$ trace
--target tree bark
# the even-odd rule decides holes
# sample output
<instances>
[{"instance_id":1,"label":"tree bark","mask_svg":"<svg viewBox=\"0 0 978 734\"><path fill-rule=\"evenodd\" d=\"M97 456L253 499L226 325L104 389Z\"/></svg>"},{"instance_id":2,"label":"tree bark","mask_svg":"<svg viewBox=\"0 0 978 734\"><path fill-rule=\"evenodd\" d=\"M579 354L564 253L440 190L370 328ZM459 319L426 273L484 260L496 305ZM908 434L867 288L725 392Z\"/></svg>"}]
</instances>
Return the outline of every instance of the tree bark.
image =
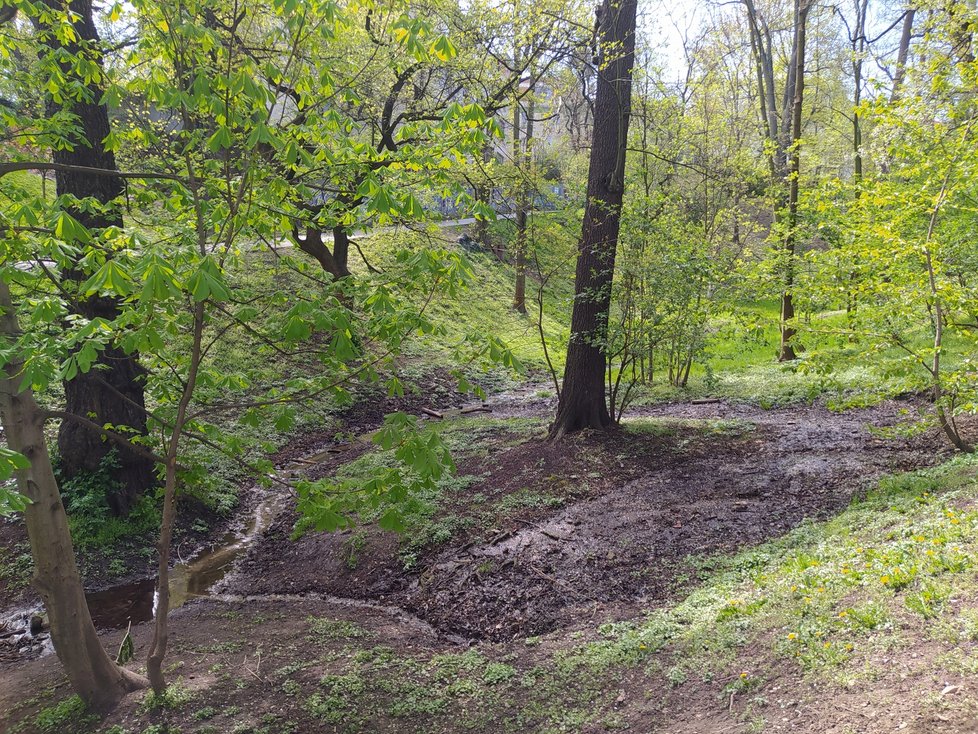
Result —
<instances>
[{"instance_id":1,"label":"tree bark","mask_svg":"<svg viewBox=\"0 0 978 734\"><path fill-rule=\"evenodd\" d=\"M530 179L532 175L532 144L534 105L532 96L534 91L531 84L528 97L525 129L521 140L520 129L521 108L518 100L514 105L514 130L513 153L518 169L519 178L516 199L515 221L516 227L515 250L515 276L514 309L523 314L527 314L526 301L527 232Z\"/></svg>"},{"instance_id":2,"label":"tree bark","mask_svg":"<svg viewBox=\"0 0 978 734\"><path fill-rule=\"evenodd\" d=\"M492 182L487 180L484 170L480 172L480 184L474 187L475 199L487 207L492 207ZM481 217L477 219L475 226L476 239L483 247L489 249L491 246L489 230L489 220ZM488 144L483 147L482 157L484 166L488 166L492 158L492 146Z\"/></svg>"},{"instance_id":3,"label":"tree bark","mask_svg":"<svg viewBox=\"0 0 978 734\"><path fill-rule=\"evenodd\" d=\"M575 297L563 385L556 416L549 435L554 439L585 428L605 428L613 424L604 389L607 329L624 187L624 172L631 99L631 81L634 62L637 0L604 0L598 14L600 39L593 133L589 167L587 198L576 270Z\"/></svg>"},{"instance_id":4,"label":"tree bark","mask_svg":"<svg viewBox=\"0 0 978 734\"><path fill-rule=\"evenodd\" d=\"M115 347L108 347L90 371L64 383L67 412L105 424L128 427L145 436L147 423L144 398L145 369L139 363L138 354L128 354ZM52 151L53 163L117 171L114 155L103 143L110 131L108 109L101 102L103 91L97 83L89 83L87 99L72 98L62 105L49 98L46 105L49 117L66 109L78 119L79 135L71 147L57 146ZM67 477L98 470L103 460L114 447L102 435L75 421L64 421L59 429L58 442L61 471ZM113 473L123 486L121 492L107 494L107 501L115 514L126 515L137 496L155 483L154 463L124 447L119 447L119 469ZM119 178L58 169L55 175L57 194L83 198L90 197L108 205L124 193L124 181ZM101 66L99 51L100 39L94 23L92 0L71 0L67 8L73 15L78 40L60 45L45 32L48 53L66 52L73 55L83 52ZM82 317L113 319L118 316L118 305L113 299L98 297L78 300L72 306ZM111 226L122 226L122 217L117 213L97 213L74 207L69 212L85 227L95 231ZM79 271L67 271L64 277L77 283L85 279ZM56 12L64 9L58 0L44 0Z\"/></svg>"},{"instance_id":5,"label":"tree bark","mask_svg":"<svg viewBox=\"0 0 978 734\"><path fill-rule=\"evenodd\" d=\"M297 228L293 232L293 238L300 250L316 259L324 271L328 273L336 280L350 276L348 261L350 239L344 227L337 227L332 230L334 244L332 250L324 243L322 231L309 226L304 237L299 236Z\"/></svg>"},{"instance_id":6,"label":"tree bark","mask_svg":"<svg viewBox=\"0 0 978 734\"><path fill-rule=\"evenodd\" d=\"M862 130L860 107L861 103L863 58L867 45L866 32L866 25L868 10L868 0L857 0L855 5L857 13L854 33L850 40L853 56L852 65L854 85L853 98L853 115L852 122L853 128L854 180L857 185L856 198L860 195L859 187L863 179Z\"/></svg>"},{"instance_id":7,"label":"tree bark","mask_svg":"<svg viewBox=\"0 0 978 734\"><path fill-rule=\"evenodd\" d=\"M911 6L907 9L904 19L898 50L897 66L895 72L890 100L891 104L899 100L901 90L905 76L914 21L916 12L915 8Z\"/></svg>"},{"instance_id":8,"label":"tree bark","mask_svg":"<svg viewBox=\"0 0 978 734\"><path fill-rule=\"evenodd\" d=\"M794 93L791 117L791 143L788 176L788 206L787 229L784 242L785 271L781 315L781 339L779 361L790 361L797 358L791 341L797 331L789 325L795 314L792 291L794 282L794 264L798 215L800 160L800 145L802 126L807 19L810 8L810 0L796 0L794 58L795 65L794 80Z\"/></svg>"},{"instance_id":9,"label":"tree bark","mask_svg":"<svg viewBox=\"0 0 978 734\"><path fill-rule=\"evenodd\" d=\"M103 649L89 612L82 583L75 560L67 519L51 463L43 431L44 415L37 404L30 389L20 390L22 364L16 360L7 364L0 376L0 412L7 445L30 460L30 467L16 473L18 490L31 501L24 513L34 564L34 584L41 596L49 619L53 644L73 689L94 710L105 712L114 707L127 693L147 686L147 680L117 665ZM0 279L0 335L7 341L16 341L19 331L9 286Z\"/></svg>"}]
</instances>

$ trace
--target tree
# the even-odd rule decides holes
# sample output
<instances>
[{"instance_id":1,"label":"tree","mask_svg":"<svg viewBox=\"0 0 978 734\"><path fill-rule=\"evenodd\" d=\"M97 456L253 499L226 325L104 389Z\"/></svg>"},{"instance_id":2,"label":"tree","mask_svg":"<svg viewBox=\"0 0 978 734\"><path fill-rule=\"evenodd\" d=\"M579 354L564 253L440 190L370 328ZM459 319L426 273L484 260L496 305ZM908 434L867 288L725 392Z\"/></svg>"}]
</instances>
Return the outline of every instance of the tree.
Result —
<instances>
[{"instance_id":1,"label":"tree","mask_svg":"<svg viewBox=\"0 0 978 734\"><path fill-rule=\"evenodd\" d=\"M117 170L114 153L105 144L111 133L107 106L104 101L103 46L94 22L92 0L72 0L67 5L51 0L39 5L24 4L24 13L33 25L43 89L57 89L45 97L47 122L24 120L24 128L34 128L34 144L50 148L53 161L61 166L55 170L57 195L68 202L67 211L85 227L96 229L122 226L119 204L124 188L122 179L88 174L83 169ZM136 353L126 354L113 348L100 353L97 365L78 379L63 380L67 413L142 435L146 434L144 387L145 372ZM79 420L64 420L59 428L58 445L61 473L69 478L84 472L96 472L110 450L118 450L119 466L117 476L123 492L109 494L108 501L115 514L126 515L135 497L155 483L152 461L125 446L113 446L104 436L83 425ZM116 299L87 296L81 293L72 299L71 311L84 319L114 318L119 308ZM74 288L81 282L81 272L69 269L66 273ZM82 207L72 203L84 199L98 203Z\"/></svg>"},{"instance_id":2,"label":"tree","mask_svg":"<svg viewBox=\"0 0 978 734\"><path fill-rule=\"evenodd\" d=\"M158 562L158 607L146 670L157 694L166 689L163 667L168 644L168 580L171 542L179 498L209 475L199 447L228 455L253 476L269 477L271 462L243 455L246 446L222 418L234 410L248 427L268 419L287 431L295 402L338 396L352 379L381 380L408 336L434 329L424 310L437 292L456 295L469 274L459 255L440 249L399 252L385 275L353 287L317 276L287 254L267 262L256 249L260 241L277 242L291 223L281 203L300 200L309 190L290 173L324 163L330 151L359 144L341 117L304 116L279 129L268 124L280 91L255 80L277 77L271 59L286 60L290 49L310 40L305 31L312 26L327 39L345 24L340 7L326 4L297 19L286 1L274 4L271 19L255 4L236 12L216 0L178 9L140 0L124 10L141 30L105 84L105 98L125 103L122 130L103 141L124 159L139 162L140 170L70 166L31 158L31 150L10 147L12 162L0 163L0 177L20 171L56 171L127 182L133 221L105 227L73 216L103 206L97 197L47 199L28 189L11 189L0 210L6 244L0 276L14 294L6 301L0 357L6 370L4 419L12 449L1 457L17 466L29 504L25 513L40 586L51 609L52 635L73 685L94 707L107 707L130 686L146 683L104 665L81 589L58 489L42 439L45 420L73 420L156 463L165 478ZM355 491L336 491L329 482L304 482L293 488L311 525L322 530L346 526L359 508L372 507L386 528L397 528L404 501L448 471L452 462L437 436L421 436L414 421L401 415L389 421L376 439L402 462ZM126 429L55 409L40 411L30 397L33 389L56 403L55 381L82 379L105 352L144 355L153 408L146 410L150 439L134 439ZM313 355L318 369L286 372L271 380L260 368L223 363L220 343L233 331L273 359L289 363L298 354ZM474 129L469 119L486 117L476 106L450 115L444 130L452 138ZM68 316L77 297L113 300L112 313ZM320 70L302 67L289 79L312 95ZM274 276L282 271L300 275L304 287L282 294ZM242 272L261 274L262 291L234 280ZM283 55L256 61L251 48L284 48ZM52 96L78 87L60 75L51 82ZM383 190L364 191L366 208L383 206ZM507 357L499 342L488 340L481 349ZM388 390L401 390L396 377L388 377ZM399 43L419 42L409 33Z\"/></svg>"},{"instance_id":3,"label":"tree","mask_svg":"<svg viewBox=\"0 0 978 734\"><path fill-rule=\"evenodd\" d=\"M972 236L978 162L976 155L975 61L960 38L960 18L949 12L930 27L920 48L929 57L929 64L905 68L906 46L901 40L899 68L905 69L899 92L871 107L881 162L878 172L850 185L831 182L805 206L827 238L841 243L834 249L808 256L817 268L808 289L826 303L834 298L839 272L854 274L852 296L861 307L849 317L844 333L851 341L848 357L860 361L887 360L887 381L873 389L883 395L912 392L928 397L931 404L922 425L935 425L958 451L971 452L975 448L957 417L974 411L978 401L978 379L970 357L976 347L975 276L978 260ZM826 350L812 361L821 368L831 369L847 358ZM862 193L856 198L851 190L858 185Z\"/></svg>"},{"instance_id":4,"label":"tree","mask_svg":"<svg viewBox=\"0 0 978 734\"><path fill-rule=\"evenodd\" d=\"M635 55L637 0L605 0L597 14L598 49L596 58L597 90L594 107L594 124L588 174L587 196L575 278L575 296L562 389L555 419L550 431L552 440L586 428L606 428L613 424L604 389L607 332L624 188L626 154L631 97L631 84Z\"/></svg>"},{"instance_id":5,"label":"tree","mask_svg":"<svg viewBox=\"0 0 978 734\"><path fill-rule=\"evenodd\" d=\"M17 356L10 357L21 334L9 285L0 277L0 342L4 356L0 358L4 372L0 378L0 414L8 447L15 454L0 456L0 478L9 475L8 466L14 467L18 490L26 501L23 506L34 563L34 583L43 600L49 619L53 644L73 688L89 706L98 711L109 711L126 693L147 686L147 680L119 666L108 656L100 641L88 610L84 589L75 560L67 519L49 457L44 430L46 415L38 405L25 378L24 364Z\"/></svg>"},{"instance_id":6,"label":"tree","mask_svg":"<svg viewBox=\"0 0 978 734\"><path fill-rule=\"evenodd\" d=\"M349 277L350 232L378 225L422 220L431 214L435 198L448 206L440 213L448 215L470 209L483 219L493 214L487 202L474 199L456 169L484 155L502 131L494 116L527 94L523 82L531 84L557 62L571 24L556 14L547 25L537 24L515 60L504 56L501 48L512 29L510 16L477 3L465 8L449 2L432 2L423 14L409 14L398 4L382 12L369 6L351 9L333 35L331 45L321 47L302 44L293 49L297 66L328 75L329 83L304 91L283 77L265 79L267 84L290 101L290 110L273 123L287 136L289 128L305 125L311 113L344 120L348 144L331 152L328 168L314 158L290 173L304 193L301 199L289 202L296 224L290 236L299 249L314 257L335 279ZM311 152L298 141L300 151Z\"/></svg>"},{"instance_id":7,"label":"tree","mask_svg":"<svg viewBox=\"0 0 978 734\"><path fill-rule=\"evenodd\" d=\"M781 334L778 360L783 362L796 359L795 348L791 341L795 335L793 289L795 273L796 230L800 161L801 119L803 100L807 22L812 3L808 0L795 0L792 25L792 41L780 109L776 101L775 76L775 57L769 24L758 11L753 0L744 0L750 31L751 47L756 61L759 109L767 139L769 165L775 193L775 213L783 225L781 233Z\"/></svg>"},{"instance_id":8,"label":"tree","mask_svg":"<svg viewBox=\"0 0 978 734\"><path fill-rule=\"evenodd\" d=\"M797 243L803 103L804 103L806 38L808 14L811 8L811 0L795 0L794 42L791 60L794 66L793 79L789 87L792 100L790 119L790 145L787 149L789 156L787 176L788 186L787 213L783 235L784 247L784 273L781 300L781 339L779 361L788 361L796 359L795 345L791 342L797 332L792 324L795 314L793 295Z\"/></svg>"}]
</instances>

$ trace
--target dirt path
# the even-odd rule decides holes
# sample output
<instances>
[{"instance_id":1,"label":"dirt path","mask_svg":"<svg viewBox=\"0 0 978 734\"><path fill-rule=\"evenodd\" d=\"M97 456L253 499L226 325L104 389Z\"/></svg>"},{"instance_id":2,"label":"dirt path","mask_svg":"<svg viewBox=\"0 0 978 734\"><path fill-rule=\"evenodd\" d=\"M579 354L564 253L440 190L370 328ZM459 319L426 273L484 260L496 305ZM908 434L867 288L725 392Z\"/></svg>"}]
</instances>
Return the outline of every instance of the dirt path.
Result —
<instances>
[{"instance_id":1,"label":"dirt path","mask_svg":"<svg viewBox=\"0 0 978 734\"><path fill-rule=\"evenodd\" d=\"M884 474L932 465L949 455L937 435L884 439L869 429L896 425L913 404L894 402L838 414L818 406L765 410L749 405L722 403L700 405L670 404L637 411L624 430L610 435L581 435L554 447L538 436L509 447L504 440L489 456L462 462L461 472L482 477L474 486L448 499L442 513L465 529L441 545L425 548L406 572L397 537L375 531L359 536L353 563L350 534L310 534L295 542L289 536L295 515L284 513L253 549L230 582L228 591L241 594L316 593L378 601L407 609L450 638L503 640L592 624L595 619L628 618L671 597L696 576L696 560L781 535L805 519L825 517L845 506L856 493ZM544 417L553 406L529 389L495 399L493 417ZM518 507L506 498L543 498L535 505Z\"/></svg>"}]
</instances>

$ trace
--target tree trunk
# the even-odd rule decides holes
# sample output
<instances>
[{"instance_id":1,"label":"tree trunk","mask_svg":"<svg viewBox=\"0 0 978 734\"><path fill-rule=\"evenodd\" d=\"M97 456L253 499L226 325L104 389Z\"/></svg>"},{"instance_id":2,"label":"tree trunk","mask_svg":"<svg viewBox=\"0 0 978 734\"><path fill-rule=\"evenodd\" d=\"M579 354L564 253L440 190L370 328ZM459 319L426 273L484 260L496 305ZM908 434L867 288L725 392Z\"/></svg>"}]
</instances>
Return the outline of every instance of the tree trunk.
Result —
<instances>
[{"instance_id":1,"label":"tree trunk","mask_svg":"<svg viewBox=\"0 0 978 734\"><path fill-rule=\"evenodd\" d=\"M856 198L861 194L859 188L863 179L862 128L860 107L861 103L863 58L866 48L866 24L868 9L868 0L857 0L856 5L857 13L854 36L851 40L853 58L852 65L854 85L853 98L853 129L854 179L857 185Z\"/></svg>"},{"instance_id":2,"label":"tree trunk","mask_svg":"<svg viewBox=\"0 0 978 734\"><path fill-rule=\"evenodd\" d=\"M514 209L516 230L514 244L514 256L516 275L513 308L521 313L526 313L525 300L525 254L526 214L522 200L523 194L522 165L523 161L521 123L522 114L519 95L519 83L517 83L514 93L513 104L513 111L512 156L515 173ZM519 68L519 50L517 47L514 51L514 68Z\"/></svg>"},{"instance_id":3,"label":"tree trunk","mask_svg":"<svg viewBox=\"0 0 978 734\"><path fill-rule=\"evenodd\" d=\"M492 205L492 195L493 191L492 182L488 179L486 169L492 159L492 146L488 144L483 147L482 158L485 167L480 173L480 184L474 187L475 199L489 209ZM476 239L484 248L489 249L491 245L488 219L480 217L475 223Z\"/></svg>"},{"instance_id":4,"label":"tree trunk","mask_svg":"<svg viewBox=\"0 0 978 734\"><path fill-rule=\"evenodd\" d=\"M72 687L91 708L104 713L113 708L126 693L145 687L148 683L145 679L116 665L101 645L89 612L82 583L76 564L66 515L52 467L44 435L44 415L35 401L31 389L20 390L22 363L15 361L7 364L0 376L0 412L7 445L30 460L30 468L16 472L18 490L31 501L24 513L34 564L34 584L41 596L50 622L52 641ZM12 341L18 337L19 329L8 285L0 279L0 335Z\"/></svg>"},{"instance_id":5,"label":"tree trunk","mask_svg":"<svg viewBox=\"0 0 978 734\"><path fill-rule=\"evenodd\" d=\"M518 102L514 105L514 131L513 154L518 166L519 179L516 200L515 222L516 226L514 309L523 314L527 313L526 304L527 227L529 203L529 192L532 175L532 145L534 108L533 97L534 90L531 85L528 97L525 129L521 141L520 132L520 106Z\"/></svg>"},{"instance_id":6,"label":"tree trunk","mask_svg":"<svg viewBox=\"0 0 978 734\"><path fill-rule=\"evenodd\" d=\"M911 7L907 9L904 19L898 51L897 65L893 81L893 87L890 100L891 104L899 100L901 88L905 77L907 61L909 56L909 49L912 36L912 32L916 11L915 7Z\"/></svg>"},{"instance_id":7,"label":"tree trunk","mask_svg":"<svg viewBox=\"0 0 978 734\"><path fill-rule=\"evenodd\" d=\"M333 248L333 259L335 266L335 270L331 272L335 279L340 279L348 277L352 274L349 269L349 250L351 241L348 233L344 227L334 227L333 232L334 245Z\"/></svg>"},{"instance_id":8,"label":"tree trunk","mask_svg":"<svg viewBox=\"0 0 978 734\"><path fill-rule=\"evenodd\" d=\"M800 163L800 147L804 90L804 74L805 66L807 17L810 9L809 0L796 0L795 51L793 55L795 63L794 84L794 95L791 116L791 142L789 167L788 216L784 247L785 266L784 289L782 295L781 324L781 340L779 361L790 361L796 359L796 353L791 341L796 332L789 323L795 314L792 293L794 281L794 262L796 246L796 231L798 220L799 183Z\"/></svg>"},{"instance_id":9,"label":"tree trunk","mask_svg":"<svg viewBox=\"0 0 978 734\"><path fill-rule=\"evenodd\" d=\"M605 350L624 185L624 170L631 97L631 82L634 59L637 0L604 0L598 14L600 41L592 145L590 155L587 198L576 270L575 297L563 385L556 415L550 434L553 439L586 428L605 428L613 423L604 391Z\"/></svg>"},{"instance_id":10,"label":"tree trunk","mask_svg":"<svg viewBox=\"0 0 978 734\"><path fill-rule=\"evenodd\" d=\"M136 354L127 354L117 348L107 348L90 371L64 383L67 412L105 424L130 427L140 434L146 434L146 417L143 386L145 373ZM49 98L46 105L48 115L52 116L66 109L78 119L79 135L71 147L57 146L52 151L54 163L111 170L117 170L114 154L105 148L103 142L110 132L108 110L100 101L104 92L96 83L88 84L88 100L72 97L63 105ZM79 473L96 471L113 446L98 433L74 421L63 421L59 432L58 445L63 475L71 478ZM122 483L122 491L108 495L107 500L115 513L126 514L137 496L155 483L154 463L124 447L119 447L119 468L113 475ZM55 175L58 196L91 197L106 205L124 193L123 181L117 178L58 170ZM45 32L50 54L65 51L74 56L84 49L90 59L101 43L94 23L91 0L71 0L67 9L75 16L73 25L79 40L60 45ZM118 315L118 305L113 299L97 297L75 301L73 309L83 317L113 319ZM121 215L114 213L95 213L73 207L69 213L86 227L95 230L122 225ZM78 271L67 271L64 276L79 283L85 276ZM55 0L44 0L53 11L63 11L63 5ZM66 68L69 79L74 74Z\"/></svg>"},{"instance_id":11,"label":"tree trunk","mask_svg":"<svg viewBox=\"0 0 978 734\"><path fill-rule=\"evenodd\" d=\"M336 280L350 276L348 265L348 257L350 240L346 230L342 227L333 228L333 236L334 244L332 250L323 242L323 232L313 227L308 227L304 237L300 237L297 229L293 229L293 238L300 250L316 259L324 271L328 273Z\"/></svg>"}]
</instances>

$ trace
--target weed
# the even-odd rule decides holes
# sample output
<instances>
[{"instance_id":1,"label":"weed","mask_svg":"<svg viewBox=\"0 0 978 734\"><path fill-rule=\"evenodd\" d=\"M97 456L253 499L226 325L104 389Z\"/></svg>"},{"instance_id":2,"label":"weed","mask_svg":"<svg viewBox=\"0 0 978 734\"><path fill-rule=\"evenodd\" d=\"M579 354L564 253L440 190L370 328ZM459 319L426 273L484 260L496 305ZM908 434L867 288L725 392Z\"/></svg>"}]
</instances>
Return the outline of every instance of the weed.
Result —
<instances>
[{"instance_id":1,"label":"weed","mask_svg":"<svg viewBox=\"0 0 978 734\"><path fill-rule=\"evenodd\" d=\"M306 621L310 628L309 638L321 644L331 641L362 638L372 636L369 631L355 623L350 621L326 618L308 617Z\"/></svg>"},{"instance_id":2,"label":"weed","mask_svg":"<svg viewBox=\"0 0 978 734\"><path fill-rule=\"evenodd\" d=\"M513 678L516 674L516 670L512 666L502 663L491 663L487 666L482 680L489 685L496 685L507 681Z\"/></svg>"},{"instance_id":3,"label":"weed","mask_svg":"<svg viewBox=\"0 0 978 734\"><path fill-rule=\"evenodd\" d=\"M152 691L147 692L140 705L141 711L156 711L164 709L176 709L188 703L193 697L193 692L186 688L181 680L178 680L167 688L163 694L158 695Z\"/></svg>"},{"instance_id":4,"label":"weed","mask_svg":"<svg viewBox=\"0 0 978 734\"><path fill-rule=\"evenodd\" d=\"M497 513L504 514L526 509L551 508L559 507L565 503L566 498L542 492L536 492L526 488L522 488L503 497L496 505Z\"/></svg>"},{"instance_id":5,"label":"weed","mask_svg":"<svg viewBox=\"0 0 978 734\"><path fill-rule=\"evenodd\" d=\"M78 695L73 695L55 705L41 709L37 714L34 721L36 728L41 732L48 734L71 732L79 734L92 730L97 724L99 720L98 716L89 712L83 700Z\"/></svg>"},{"instance_id":6,"label":"weed","mask_svg":"<svg viewBox=\"0 0 978 734\"><path fill-rule=\"evenodd\" d=\"M919 589L913 590L906 595L905 602L906 607L926 619L932 619L937 617L951 593L950 586L934 581L929 581L922 584Z\"/></svg>"},{"instance_id":7,"label":"weed","mask_svg":"<svg viewBox=\"0 0 978 734\"><path fill-rule=\"evenodd\" d=\"M361 552L366 545L366 532L362 529L358 529L350 537L346 544L347 553L346 566L351 570L356 568L359 560L359 556Z\"/></svg>"},{"instance_id":8,"label":"weed","mask_svg":"<svg viewBox=\"0 0 978 734\"><path fill-rule=\"evenodd\" d=\"M325 691L312 694L305 702L306 710L313 716L325 722L334 724L342 722L352 710L366 688L365 681L357 675L329 675L323 677L320 682Z\"/></svg>"},{"instance_id":9,"label":"weed","mask_svg":"<svg viewBox=\"0 0 978 734\"><path fill-rule=\"evenodd\" d=\"M301 691L301 685L296 681L292 679L287 679L282 683L281 688L282 692L290 696L297 696Z\"/></svg>"},{"instance_id":10,"label":"weed","mask_svg":"<svg viewBox=\"0 0 978 734\"><path fill-rule=\"evenodd\" d=\"M211 706L207 706L198 710L194 713L192 718L197 721L203 721L212 718L218 714L217 710Z\"/></svg>"}]
</instances>

